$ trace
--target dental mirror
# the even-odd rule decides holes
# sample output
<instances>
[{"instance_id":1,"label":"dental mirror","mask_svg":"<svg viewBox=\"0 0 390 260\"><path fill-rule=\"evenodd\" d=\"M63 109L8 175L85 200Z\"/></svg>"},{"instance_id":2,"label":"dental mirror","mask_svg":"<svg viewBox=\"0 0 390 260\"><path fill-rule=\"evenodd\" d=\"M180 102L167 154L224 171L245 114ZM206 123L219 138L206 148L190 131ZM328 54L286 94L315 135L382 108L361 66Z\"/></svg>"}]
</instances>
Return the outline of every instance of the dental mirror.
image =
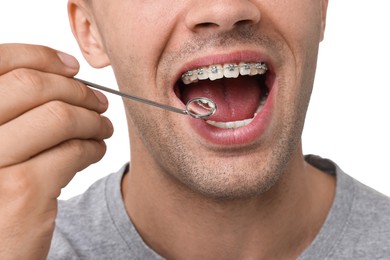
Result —
<instances>
[{"instance_id":1,"label":"dental mirror","mask_svg":"<svg viewBox=\"0 0 390 260\"><path fill-rule=\"evenodd\" d=\"M165 105L149 100L134 96L118 91L84 80L77 78L73 78L91 87L97 89L126 98L146 104L161 108L169 111L191 116L197 119L205 119L215 114L217 107L214 101L210 99L204 97L200 97L194 98L188 101L186 105L186 109L185 110Z\"/></svg>"}]
</instances>

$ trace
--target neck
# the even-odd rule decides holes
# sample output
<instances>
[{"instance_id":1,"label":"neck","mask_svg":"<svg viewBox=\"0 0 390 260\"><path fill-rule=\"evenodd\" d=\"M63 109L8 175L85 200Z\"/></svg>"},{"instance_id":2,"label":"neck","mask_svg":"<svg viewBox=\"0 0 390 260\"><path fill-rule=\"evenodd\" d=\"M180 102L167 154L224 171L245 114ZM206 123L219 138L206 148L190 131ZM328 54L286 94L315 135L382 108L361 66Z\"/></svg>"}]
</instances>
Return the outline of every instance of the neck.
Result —
<instances>
[{"instance_id":1,"label":"neck","mask_svg":"<svg viewBox=\"0 0 390 260\"><path fill-rule=\"evenodd\" d=\"M169 259L237 259L296 258L307 247L317 234L325 219L332 202L335 184L333 178L323 173L304 162L300 148L298 154L292 159L285 172L277 183L267 192L256 197L237 200L218 201L195 194L163 174L157 172L153 169L145 169L145 165L151 165L143 162L131 165L130 171L125 177L123 183L123 192L126 207L133 222L145 242L159 254Z\"/></svg>"}]
</instances>

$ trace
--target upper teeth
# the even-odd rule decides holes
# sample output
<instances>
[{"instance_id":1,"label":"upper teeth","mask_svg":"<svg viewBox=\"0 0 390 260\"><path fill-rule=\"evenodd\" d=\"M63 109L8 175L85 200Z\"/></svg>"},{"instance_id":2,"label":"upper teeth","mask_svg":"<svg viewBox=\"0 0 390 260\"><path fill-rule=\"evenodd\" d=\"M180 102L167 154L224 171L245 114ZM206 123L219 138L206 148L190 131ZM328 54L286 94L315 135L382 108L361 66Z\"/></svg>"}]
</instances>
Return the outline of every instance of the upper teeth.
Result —
<instances>
[{"instance_id":1,"label":"upper teeth","mask_svg":"<svg viewBox=\"0 0 390 260\"><path fill-rule=\"evenodd\" d=\"M208 79L211 80L215 80L223 78L223 77L228 78L236 78L240 75L244 76L245 75L251 75L249 76L257 75L261 75L267 73L268 67L264 62L250 63L242 62L238 64L233 63L221 65L211 65L207 67L197 68L199 69L190 70L184 73L181 78L182 78L183 83L187 85L198 81L199 80L204 80Z\"/></svg>"}]
</instances>

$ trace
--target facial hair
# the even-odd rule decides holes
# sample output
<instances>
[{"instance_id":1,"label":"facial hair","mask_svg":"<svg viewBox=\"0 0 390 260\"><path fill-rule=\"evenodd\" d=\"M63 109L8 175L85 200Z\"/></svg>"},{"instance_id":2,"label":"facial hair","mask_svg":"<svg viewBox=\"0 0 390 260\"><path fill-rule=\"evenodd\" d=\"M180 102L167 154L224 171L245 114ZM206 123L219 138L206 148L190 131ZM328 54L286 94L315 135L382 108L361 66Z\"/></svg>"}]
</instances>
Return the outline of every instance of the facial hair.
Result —
<instances>
[{"instance_id":1,"label":"facial hair","mask_svg":"<svg viewBox=\"0 0 390 260\"><path fill-rule=\"evenodd\" d=\"M169 112L140 109L129 104L126 109L131 124L130 129L142 142L150 154L150 158L156 166L161 174L192 192L213 200L232 200L248 198L265 193L275 185L283 174L299 144L314 77L317 50L314 49L314 53L307 53L306 62L301 68L310 74L300 80L301 93L295 93L294 97L287 97L289 92L284 91L277 99L286 100L290 109L285 109L273 123L273 129L272 140L262 140L253 145L240 149L211 151L198 148L200 144L192 141L188 133L177 124L177 116ZM285 46L273 39L262 34L256 34L256 29L249 26L240 29L208 36L195 38L185 43L179 51L163 53L159 66L162 77L170 78L170 64L184 61L194 53L200 53L205 49L212 47L221 49L250 44L263 47L271 52L276 62L283 64L287 59L288 51ZM289 78L280 78L278 88L284 90L289 88ZM132 82L132 77L122 79L122 82Z\"/></svg>"}]
</instances>

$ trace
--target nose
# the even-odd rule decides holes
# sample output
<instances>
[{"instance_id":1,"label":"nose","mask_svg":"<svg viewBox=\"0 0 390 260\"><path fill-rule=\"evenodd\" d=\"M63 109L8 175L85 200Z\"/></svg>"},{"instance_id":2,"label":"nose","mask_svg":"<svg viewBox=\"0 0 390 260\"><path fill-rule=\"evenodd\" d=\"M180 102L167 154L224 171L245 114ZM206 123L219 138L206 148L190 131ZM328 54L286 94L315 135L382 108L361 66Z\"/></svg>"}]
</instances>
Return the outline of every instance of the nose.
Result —
<instances>
[{"instance_id":1,"label":"nose","mask_svg":"<svg viewBox=\"0 0 390 260\"><path fill-rule=\"evenodd\" d=\"M261 14L259 8L249 0L205 0L199 1L192 1L192 5L187 14L185 22L187 27L194 32L199 32L205 30L209 30L226 31L231 30L235 27L246 24L257 24L261 18Z\"/></svg>"}]
</instances>

